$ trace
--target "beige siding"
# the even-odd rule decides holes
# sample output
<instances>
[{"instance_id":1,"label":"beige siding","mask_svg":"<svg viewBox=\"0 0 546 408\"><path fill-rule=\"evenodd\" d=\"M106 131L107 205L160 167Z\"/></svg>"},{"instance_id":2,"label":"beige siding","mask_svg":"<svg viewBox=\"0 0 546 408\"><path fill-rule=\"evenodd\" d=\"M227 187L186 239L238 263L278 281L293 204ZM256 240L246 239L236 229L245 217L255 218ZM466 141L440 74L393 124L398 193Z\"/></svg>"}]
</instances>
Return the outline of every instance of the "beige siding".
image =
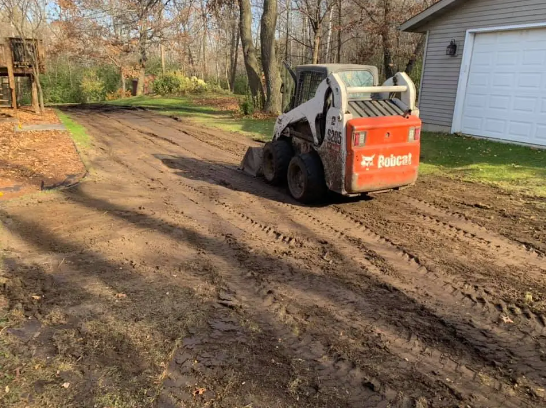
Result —
<instances>
[{"instance_id":1,"label":"beige siding","mask_svg":"<svg viewBox=\"0 0 546 408\"><path fill-rule=\"evenodd\" d=\"M466 33L468 29L538 23L546 23L546 0L468 0L459 6L439 17L425 27L429 32L429 36L426 53L427 59L422 80L422 91L420 98L419 105L423 122L430 125L451 127ZM452 39L456 40L458 48L456 57L446 56L446 48Z\"/></svg>"}]
</instances>

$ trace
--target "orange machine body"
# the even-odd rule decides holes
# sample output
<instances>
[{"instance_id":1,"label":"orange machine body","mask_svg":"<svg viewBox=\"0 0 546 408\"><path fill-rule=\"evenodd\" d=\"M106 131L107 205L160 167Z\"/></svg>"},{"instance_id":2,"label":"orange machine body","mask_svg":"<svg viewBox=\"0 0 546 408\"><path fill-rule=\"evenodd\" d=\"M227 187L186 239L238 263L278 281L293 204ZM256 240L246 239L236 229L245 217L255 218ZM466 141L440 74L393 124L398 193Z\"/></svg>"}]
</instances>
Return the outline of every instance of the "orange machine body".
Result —
<instances>
[{"instance_id":1,"label":"orange machine body","mask_svg":"<svg viewBox=\"0 0 546 408\"><path fill-rule=\"evenodd\" d=\"M420 146L421 121L417 116L395 116L364 118L359 118L348 121L346 128L346 138L347 155L345 165L345 193L350 194L355 194L393 189L409 185L416 181L418 174Z\"/></svg>"}]
</instances>

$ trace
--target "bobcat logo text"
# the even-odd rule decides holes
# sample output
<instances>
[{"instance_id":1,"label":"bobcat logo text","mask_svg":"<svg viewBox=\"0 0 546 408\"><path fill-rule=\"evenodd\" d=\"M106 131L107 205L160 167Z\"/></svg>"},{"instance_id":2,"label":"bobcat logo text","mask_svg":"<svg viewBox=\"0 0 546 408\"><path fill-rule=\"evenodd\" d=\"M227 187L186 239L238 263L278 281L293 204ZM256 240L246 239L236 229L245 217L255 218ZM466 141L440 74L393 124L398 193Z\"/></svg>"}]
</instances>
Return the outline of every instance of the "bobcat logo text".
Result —
<instances>
[{"instance_id":1,"label":"bobcat logo text","mask_svg":"<svg viewBox=\"0 0 546 408\"><path fill-rule=\"evenodd\" d=\"M405 166L412 164L412 154L410 153L406 155L399 155L397 156L393 154L389 156L379 155L377 159L377 169L385 168ZM370 156L362 156L361 166L362 166L369 170L369 168L374 166L374 162L376 155Z\"/></svg>"}]
</instances>

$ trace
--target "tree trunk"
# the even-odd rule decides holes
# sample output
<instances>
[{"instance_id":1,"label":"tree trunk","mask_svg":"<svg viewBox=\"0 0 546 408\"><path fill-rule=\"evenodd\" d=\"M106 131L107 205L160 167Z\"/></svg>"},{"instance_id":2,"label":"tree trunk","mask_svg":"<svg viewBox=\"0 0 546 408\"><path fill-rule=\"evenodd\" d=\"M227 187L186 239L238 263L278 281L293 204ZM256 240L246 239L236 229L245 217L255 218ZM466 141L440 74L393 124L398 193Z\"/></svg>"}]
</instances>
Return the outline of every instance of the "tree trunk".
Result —
<instances>
[{"instance_id":1,"label":"tree trunk","mask_svg":"<svg viewBox=\"0 0 546 408\"><path fill-rule=\"evenodd\" d=\"M426 40L426 36L424 35L423 34L416 46L406 66L405 71L409 76L412 72L418 59L420 58L424 48Z\"/></svg>"},{"instance_id":2,"label":"tree trunk","mask_svg":"<svg viewBox=\"0 0 546 408\"><path fill-rule=\"evenodd\" d=\"M247 73L249 85L255 105L259 107L263 106L264 94L260 76L260 70L252 37L252 14L250 0L239 0L240 16L240 34L243 51L245 65Z\"/></svg>"},{"instance_id":3,"label":"tree trunk","mask_svg":"<svg viewBox=\"0 0 546 408\"><path fill-rule=\"evenodd\" d=\"M238 61L238 50L240 39L240 31L235 26L235 34L234 32L235 42L232 48L233 52L231 58L230 74L229 85L232 92L234 91L236 76Z\"/></svg>"},{"instance_id":4,"label":"tree trunk","mask_svg":"<svg viewBox=\"0 0 546 408\"><path fill-rule=\"evenodd\" d=\"M146 77L145 72L146 72L145 68L146 67L141 65L139 72L137 88L136 96L140 96L144 94L145 90L145 79Z\"/></svg>"},{"instance_id":5,"label":"tree trunk","mask_svg":"<svg viewBox=\"0 0 546 408\"><path fill-rule=\"evenodd\" d=\"M342 0L339 0L338 5L338 17L337 38L337 47L336 62L339 63L341 62L341 51L342 45L341 36L342 16Z\"/></svg>"},{"instance_id":6,"label":"tree trunk","mask_svg":"<svg viewBox=\"0 0 546 408\"><path fill-rule=\"evenodd\" d=\"M147 33L145 29L141 27L140 33L139 44L139 53L140 51L139 65L140 65L137 90L136 95L139 96L144 94L145 76L146 72L147 52Z\"/></svg>"},{"instance_id":7,"label":"tree trunk","mask_svg":"<svg viewBox=\"0 0 546 408\"><path fill-rule=\"evenodd\" d=\"M331 43L332 23L333 11L333 6L330 10L329 17L327 34L326 55L326 62L330 62L331 61L330 57Z\"/></svg>"},{"instance_id":8,"label":"tree trunk","mask_svg":"<svg viewBox=\"0 0 546 408\"><path fill-rule=\"evenodd\" d=\"M202 53L201 64L202 64L201 71L201 78L206 81L207 78L207 49L208 25L208 19L205 1L201 0L201 14L203 25Z\"/></svg>"},{"instance_id":9,"label":"tree trunk","mask_svg":"<svg viewBox=\"0 0 546 408\"><path fill-rule=\"evenodd\" d=\"M36 79L34 75L33 74L30 78L31 84L31 96L32 106L36 114L40 114L40 108L38 96L38 92L37 88Z\"/></svg>"},{"instance_id":10,"label":"tree trunk","mask_svg":"<svg viewBox=\"0 0 546 408\"><path fill-rule=\"evenodd\" d=\"M285 49L285 53L284 57L285 63L290 64L292 59L291 51L290 30L290 21L291 23L290 14L291 4L287 1L286 14L286 28ZM284 110L288 104L291 93L291 89L293 88L290 83L291 79L286 69L283 70L284 86L284 92L282 95L282 102L281 108Z\"/></svg>"},{"instance_id":11,"label":"tree trunk","mask_svg":"<svg viewBox=\"0 0 546 408\"><path fill-rule=\"evenodd\" d=\"M166 71L165 60L165 56L164 45L162 44L160 44L161 65L162 69L162 74L165 75Z\"/></svg>"},{"instance_id":12,"label":"tree trunk","mask_svg":"<svg viewBox=\"0 0 546 408\"><path fill-rule=\"evenodd\" d=\"M281 105L282 101L280 92L281 80L276 57L275 48L275 35L277 19L277 0L264 0L264 9L261 20L261 49L262 63L265 77L267 96L265 107L266 112L273 114L279 114L281 110Z\"/></svg>"},{"instance_id":13,"label":"tree trunk","mask_svg":"<svg viewBox=\"0 0 546 408\"><path fill-rule=\"evenodd\" d=\"M312 60L312 64L318 64L319 60L320 45L321 37L322 24L319 23L315 25L317 26L313 26L314 35L313 38L313 49Z\"/></svg>"},{"instance_id":14,"label":"tree trunk","mask_svg":"<svg viewBox=\"0 0 546 408\"><path fill-rule=\"evenodd\" d=\"M37 94L38 98L39 106L40 113L43 113L45 109L45 106L43 94L43 90L41 85L39 68L37 66L34 70L35 74L35 82L37 90Z\"/></svg>"},{"instance_id":15,"label":"tree trunk","mask_svg":"<svg viewBox=\"0 0 546 408\"><path fill-rule=\"evenodd\" d=\"M286 15L286 28L285 49L285 61L288 63L292 62L291 61L291 42L289 38L290 30L290 5L288 2L287 6Z\"/></svg>"},{"instance_id":16,"label":"tree trunk","mask_svg":"<svg viewBox=\"0 0 546 408\"><path fill-rule=\"evenodd\" d=\"M120 67L120 73L121 87L122 91L121 98L125 98L126 88L126 81L124 73L123 67Z\"/></svg>"},{"instance_id":17,"label":"tree trunk","mask_svg":"<svg viewBox=\"0 0 546 408\"><path fill-rule=\"evenodd\" d=\"M383 57L384 72L386 79L393 77L395 73L395 69L394 64L392 50L387 36L383 35L383 42L382 40L383 45L384 59Z\"/></svg>"},{"instance_id":18,"label":"tree trunk","mask_svg":"<svg viewBox=\"0 0 546 408\"><path fill-rule=\"evenodd\" d=\"M394 41L395 33L392 25L390 20L391 8L390 0L384 0L384 16L383 27L381 33L383 52L383 56L384 74L387 79L393 77L396 72L394 64Z\"/></svg>"},{"instance_id":19,"label":"tree trunk","mask_svg":"<svg viewBox=\"0 0 546 408\"><path fill-rule=\"evenodd\" d=\"M8 79L10 91L11 99L11 106L15 111L17 108L17 96L15 78L14 73L14 69L12 55L11 44L8 40L7 45L7 51L5 54L7 61L7 65Z\"/></svg>"}]
</instances>

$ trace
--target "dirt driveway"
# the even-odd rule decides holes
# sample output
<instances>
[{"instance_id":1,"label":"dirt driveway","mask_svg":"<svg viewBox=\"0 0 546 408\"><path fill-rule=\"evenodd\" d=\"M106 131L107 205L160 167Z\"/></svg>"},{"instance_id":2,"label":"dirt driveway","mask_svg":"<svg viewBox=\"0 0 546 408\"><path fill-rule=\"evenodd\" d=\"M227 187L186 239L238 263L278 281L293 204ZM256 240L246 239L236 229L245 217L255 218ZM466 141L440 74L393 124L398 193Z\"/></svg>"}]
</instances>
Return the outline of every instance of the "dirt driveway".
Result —
<instances>
[{"instance_id":1,"label":"dirt driveway","mask_svg":"<svg viewBox=\"0 0 546 408\"><path fill-rule=\"evenodd\" d=\"M91 176L74 189L1 204L4 272L0 276L0 307L9 310L10 326L1 333L18 362L12 367L10 391L3 396L4 406L25 407L530 407L545 406L546 202L509 195L489 187L423 176L415 188L362 200L332 200L326 205L308 208L294 203L282 189L273 188L235 170L250 140L162 117L146 111L112 109L74 110L70 113L87 128L95 140L88 154Z\"/></svg>"}]
</instances>

